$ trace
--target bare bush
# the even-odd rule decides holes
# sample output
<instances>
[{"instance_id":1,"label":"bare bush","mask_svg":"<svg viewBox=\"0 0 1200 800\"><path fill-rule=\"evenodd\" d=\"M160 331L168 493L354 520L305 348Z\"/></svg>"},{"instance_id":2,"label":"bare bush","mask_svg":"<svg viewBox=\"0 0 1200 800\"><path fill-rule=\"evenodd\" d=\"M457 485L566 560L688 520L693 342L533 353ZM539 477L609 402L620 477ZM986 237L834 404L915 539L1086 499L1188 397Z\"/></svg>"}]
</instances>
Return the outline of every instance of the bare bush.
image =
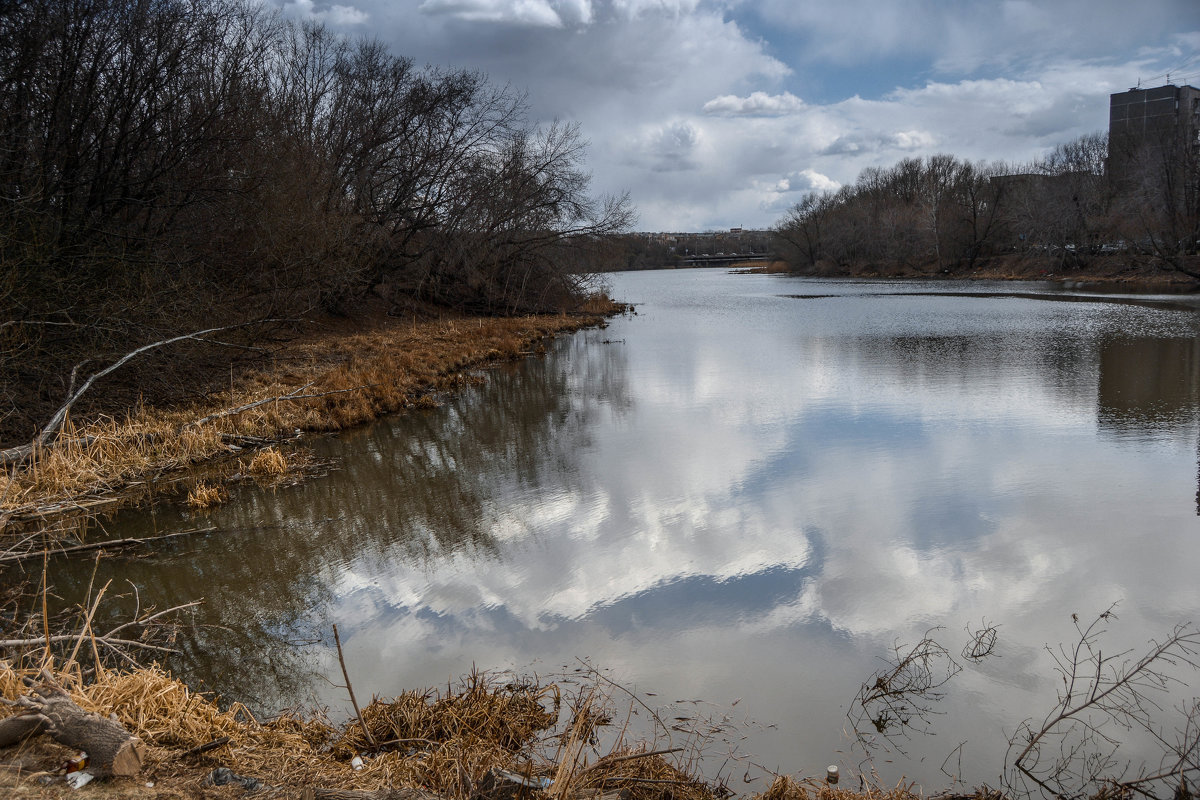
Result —
<instances>
[{"instance_id":1,"label":"bare bush","mask_svg":"<svg viewBox=\"0 0 1200 800\"><path fill-rule=\"evenodd\" d=\"M942 628L932 628L913 646L894 643L891 657L885 660L886 667L876 672L862 685L847 714L858 743L869 749L876 745L876 740L868 733L869 727L899 752L903 753L900 741L914 732L925 733L930 731L931 717L936 714L936 703L944 697L944 688L962 669L946 649L932 637Z\"/></svg>"},{"instance_id":2,"label":"bare bush","mask_svg":"<svg viewBox=\"0 0 1200 800\"><path fill-rule=\"evenodd\" d=\"M1200 771L1200 705L1195 697L1167 711L1161 704L1173 690L1185 685L1183 679L1200 669L1200 631L1190 625L1178 625L1161 641L1152 640L1144 653L1135 656L1131 650L1105 654L1102 645L1107 623L1115 618L1112 606L1084 627L1077 615L1071 615L1079 638L1070 646L1047 647L1061 682L1057 701L1040 721L1025 720L1009 740L1008 788L1020 794L1038 793L1055 798L1140 795L1157 798L1188 796L1188 778L1194 786ZM1136 755L1138 746L1157 753L1157 761Z\"/></svg>"}]
</instances>

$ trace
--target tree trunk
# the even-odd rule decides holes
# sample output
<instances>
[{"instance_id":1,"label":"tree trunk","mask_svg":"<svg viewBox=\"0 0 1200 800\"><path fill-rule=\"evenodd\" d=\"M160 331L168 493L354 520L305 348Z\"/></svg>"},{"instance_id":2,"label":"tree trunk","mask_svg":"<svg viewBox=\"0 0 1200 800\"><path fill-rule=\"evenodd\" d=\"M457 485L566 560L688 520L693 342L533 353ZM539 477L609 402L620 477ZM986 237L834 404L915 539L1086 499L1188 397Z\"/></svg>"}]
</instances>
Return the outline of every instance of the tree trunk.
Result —
<instances>
[{"instance_id":1,"label":"tree trunk","mask_svg":"<svg viewBox=\"0 0 1200 800\"><path fill-rule=\"evenodd\" d=\"M130 777L139 774L146 752L145 744L112 719L84 711L64 691L44 689L21 698L16 703L26 711L0 722L0 743L5 735L17 734L15 741L35 733L45 733L61 744L87 752L89 761L87 771L99 777L112 776Z\"/></svg>"},{"instance_id":2,"label":"tree trunk","mask_svg":"<svg viewBox=\"0 0 1200 800\"><path fill-rule=\"evenodd\" d=\"M0 720L0 748L8 747L30 736L43 732L46 723L36 715L26 714L18 714Z\"/></svg>"}]
</instances>

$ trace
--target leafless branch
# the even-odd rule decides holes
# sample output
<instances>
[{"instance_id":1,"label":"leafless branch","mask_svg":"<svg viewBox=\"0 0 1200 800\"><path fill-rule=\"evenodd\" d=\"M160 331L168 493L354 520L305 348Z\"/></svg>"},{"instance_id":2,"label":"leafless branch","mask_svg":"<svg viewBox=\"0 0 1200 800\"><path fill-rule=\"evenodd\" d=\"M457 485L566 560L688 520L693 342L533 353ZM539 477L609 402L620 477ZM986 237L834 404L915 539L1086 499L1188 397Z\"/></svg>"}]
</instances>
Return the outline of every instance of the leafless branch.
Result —
<instances>
[{"instance_id":1,"label":"leafless branch","mask_svg":"<svg viewBox=\"0 0 1200 800\"><path fill-rule=\"evenodd\" d=\"M1108 621L1116 619L1112 606L1083 628L1076 614L1071 616L1079 637L1073 645L1048 648L1061 682L1057 701L1040 722L1025 720L1009 740L1010 787L1020 792L1036 792L1063 800L1088 796L1107 786L1122 792L1136 791L1149 797L1170 797L1186 778L1200 775L1200 704L1195 700L1176 708L1182 724L1172 741L1163 729L1164 710L1159 702L1174 688L1184 686L1183 678L1200 669L1200 631L1190 625L1177 625L1163 641L1151 641L1143 655L1131 660L1131 651L1104 654L1101 644ZM1136 738L1157 746L1161 762L1153 766L1124 758L1126 747Z\"/></svg>"},{"instance_id":2,"label":"leafless branch","mask_svg":"<svg viewBox=\"0 0 1200 800\"><path fill-rule=\"evenodd\" d=\"M946 685L962 668L933 637L942 628L932 628L919 641L910 647L897 642L885 668L875 673L863 684L846 714L858 743L869 750L877 744L867 731L869 727L901 753L900 740L915 732L929 733L929 718L936 713L935 704L942 699Z\"/></svg>"},{"instance_id":3,"label":"leafless branch","mask_svg":"<svg viewBox=\"0 0 1200 800\"><path fill-rule=\"evenodd\" d=\"M149 351L186 340L205 341L202 337L211 333L254 325L282 321L280 320L260 320L250 323L245 323L211 328L192 332L150 343L129 352L105 368L89 376L78 389L70 393L68 399L55 413L33 441L39 446L46 446L64 422L71 408L92 386L96 381L118 369L135 358ZM75 379L72 375L72 386Z\"/></svg>"}]
</instances>

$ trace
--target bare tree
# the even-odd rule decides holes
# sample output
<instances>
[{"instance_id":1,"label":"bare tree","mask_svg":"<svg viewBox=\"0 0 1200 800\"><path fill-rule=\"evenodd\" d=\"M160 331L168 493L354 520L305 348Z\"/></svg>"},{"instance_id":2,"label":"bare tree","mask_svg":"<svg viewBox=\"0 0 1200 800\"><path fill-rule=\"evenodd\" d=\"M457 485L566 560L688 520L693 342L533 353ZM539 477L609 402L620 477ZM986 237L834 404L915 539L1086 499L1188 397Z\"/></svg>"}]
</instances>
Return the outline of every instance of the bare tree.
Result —
<instances>
[{"instance_id":1,"label":"bare tree","mask_svg":"<svg viewBox=\"0 0 1200 800\"><path fill-rule=\"evenodd\" d=\"M256 0L33 0L0 5L0 358L1 442L27 441L66 393L73 364L111 361L149 341L163 341L195 329L351 310L368 292L502 313L573 306L587 286L561 248L620 231L632 219L628 199L590 197L581 134L574 126L530 126L524 97L476 72L418 67L374 40L346 38L314 24L292 24ZM103 394L92 390L77 411L118 408L132 399L179 400L181 389L201 393L228 369L206 349L164 348L106 380Z\"/></svg>"},{"instance_id":2,"label":"bare tree","mask_svg":"<svg viewBox=\"0 0 1200 800\"><path fill-rule=\"evenodd\" d=\"M1123 234L1134 254L1160 267L1200 279L1200 262L1195 258L1200 251L1200 148L1197 143L1185 141L1178 130L1172 129L1157 136L1139 140L1123 139L1114 144L1121 168L1112 176L1115 194L1114 226Z\"/></svg>"},{"instance_id":3,"label":"bare tree","mask_svg":"<svg viewBox=\"0 0 1200 800\"><path fill-rule=\"evenodd\" d=\"M809 192L791 208L784 217L773 229L778 242L777 247L786 259L796 266L816 267L824 257L825 244L823 239L824 229L835 205L830 194L823 192Z\"/></svg>"}]
</instances>

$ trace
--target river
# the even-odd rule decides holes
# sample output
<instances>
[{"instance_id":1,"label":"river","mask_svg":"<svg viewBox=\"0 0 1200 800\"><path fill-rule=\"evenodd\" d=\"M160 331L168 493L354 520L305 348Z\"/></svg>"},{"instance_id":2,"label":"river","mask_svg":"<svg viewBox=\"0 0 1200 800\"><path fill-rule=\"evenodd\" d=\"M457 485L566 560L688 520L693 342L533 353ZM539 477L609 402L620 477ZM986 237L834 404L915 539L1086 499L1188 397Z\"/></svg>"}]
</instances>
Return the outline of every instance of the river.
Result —
<instances>
[{"instance_id":1,"label":"river","mask_svg":"<svg viewBox=\"0 0 1200 800\"><path fill-rule=\"evenodd\" d=\"M217 532L172 543L156 558L107 560L100 574L137 585L143 605L206 599L199 621L174 667L191 681L267 708L315 703L349 713L329 629L337 622L358 698L447 683L475 667L549 676L594 668L670 714L727 722L710 747L710 759L739 793L765 789L762 768L819 776L830 763L936 789L953 781L998 783L1009 738L1023 719L1043 717L1061 684L1045 646L1074 643L1077 629L1118 603L1101 644L1109 654L1167 635L1176 623L1200 620L1198 468L1200 357L1196 298L1071 293L1049 284L841 281L685 270L611 275L612 295L636 305L636 313L552 343L544 356L486 371L487 380L433 409L395 417L343 435L304 440L328 466L320 477L284 486L237 485L228 504L196 515L179 504L126 512L105 525L113 537L213 526ZM850 736L855 697L892 659L926 637L943 648L931 662L935 678L961 667L903 728L858 725L877 746L865 749ZM90 565L55 582L85 584ZM723 737L737 746L742 759L725 762Z\"/></svg>"}]
</instances>

